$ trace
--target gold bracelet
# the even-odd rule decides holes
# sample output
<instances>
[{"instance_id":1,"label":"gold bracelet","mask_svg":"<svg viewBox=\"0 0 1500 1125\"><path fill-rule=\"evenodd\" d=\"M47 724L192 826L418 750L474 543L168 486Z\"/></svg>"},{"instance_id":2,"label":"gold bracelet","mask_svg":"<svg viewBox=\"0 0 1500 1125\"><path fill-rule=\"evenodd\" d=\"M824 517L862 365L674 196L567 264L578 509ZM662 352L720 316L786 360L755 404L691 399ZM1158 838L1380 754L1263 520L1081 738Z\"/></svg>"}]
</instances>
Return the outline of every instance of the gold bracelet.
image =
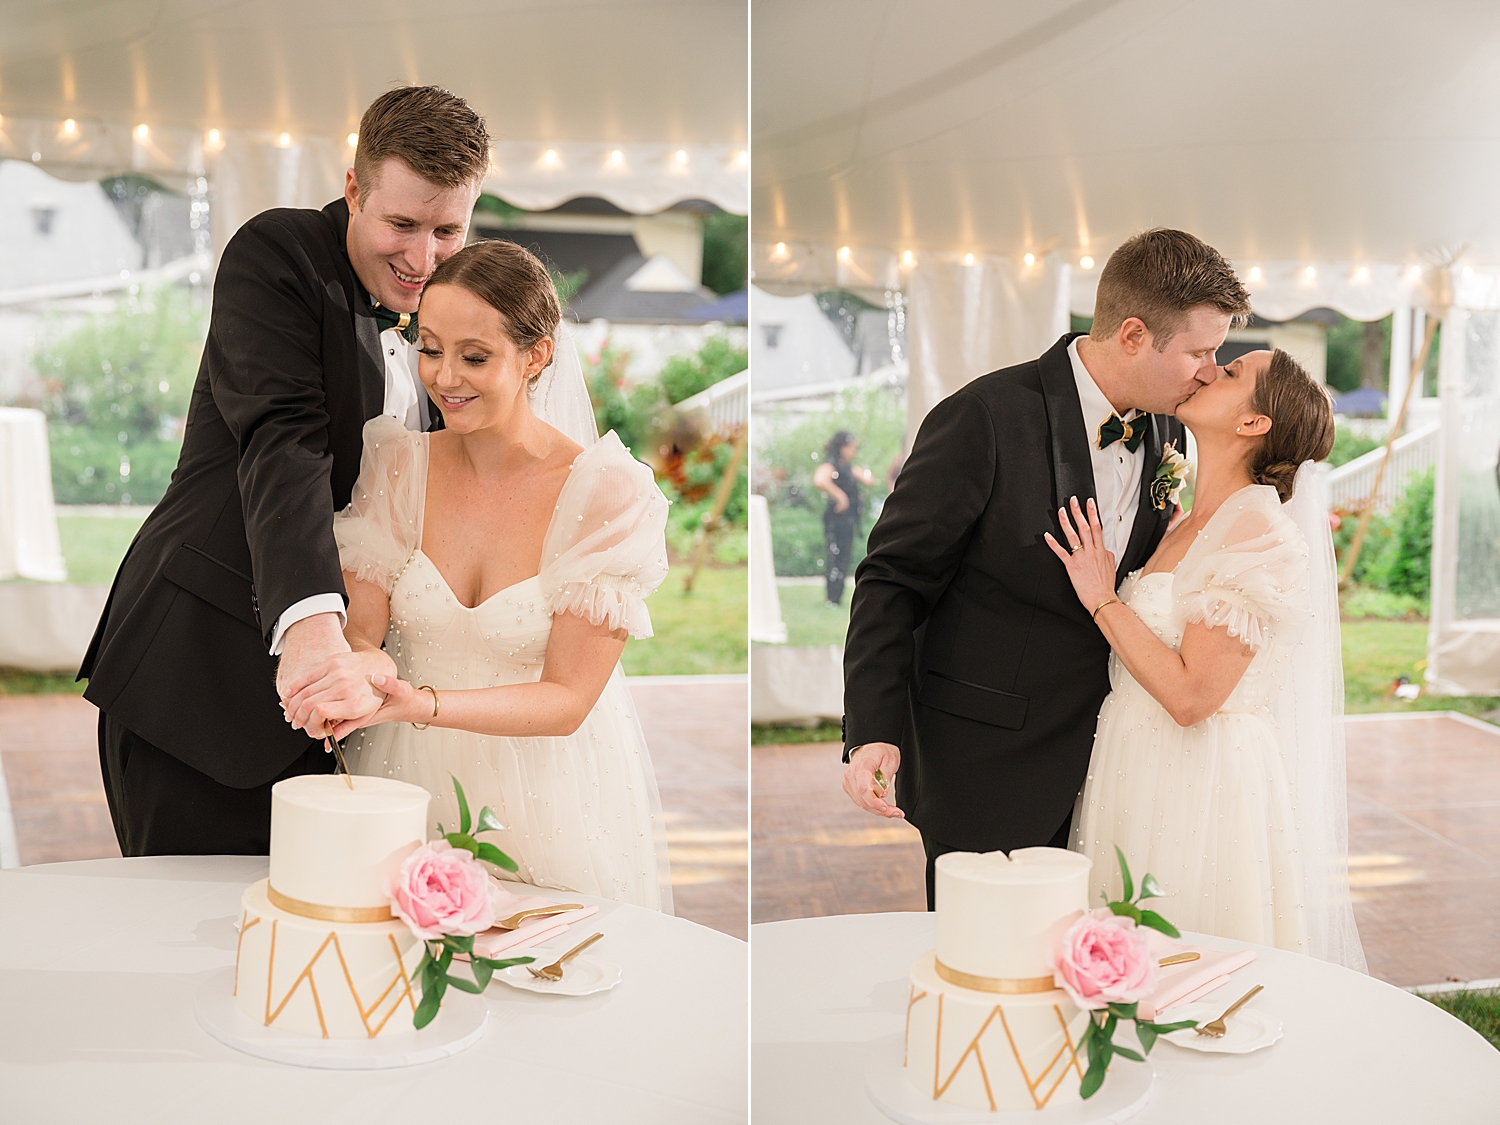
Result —
<instances>
[{"instance_id":1,"label":"gold bracelet","mask_svg":"<svg viewBox=\"0 0 1500 1125\"><path fill-rule=\"evenodd\" d=\"M1121 600L1114 596L1102 603L1093 611L1092 618L1097 622L1097 615L1104 608L1113 603L1117 603Z\"/></svg>"},{"instance_id":2,"label":"gold bracelet","mask_svg":"<svg viewBox=\"0 0 1500 1125\"><path fill-rule=\"evenodd\" d=\"M418 685L417 690L424 690L429 691L432 695L434 703L434 708L432 717L427 723L420 723L412 722L411 724L414 729L421 730L427 729L438 716L439 706L438 694L434 688L428 685Z\"/></svg>"}]
</instances>

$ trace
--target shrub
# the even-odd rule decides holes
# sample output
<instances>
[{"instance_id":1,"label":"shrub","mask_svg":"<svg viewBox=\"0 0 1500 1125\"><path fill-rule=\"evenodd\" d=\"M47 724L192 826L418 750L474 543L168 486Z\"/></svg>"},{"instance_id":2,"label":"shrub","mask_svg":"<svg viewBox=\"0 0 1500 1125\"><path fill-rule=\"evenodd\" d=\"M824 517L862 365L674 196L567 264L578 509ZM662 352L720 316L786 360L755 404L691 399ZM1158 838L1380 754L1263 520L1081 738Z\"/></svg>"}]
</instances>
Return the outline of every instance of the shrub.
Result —
<instances>
[{"instance_id":1,"label":"shrub","mask_svg":"<svg viewBox=\"0 0 1500 1125\"><path fill-rule=\"evenodd\" d=\"M206 328L205 319L185 290L167 287L122 299L112 311L42 345L31 361L43 384L43 408L49 417L55 497L62 503L156 503L165 490L180 451L180 421L186 414Z\"/></svg>"},{"instance_id":2,"label":"shrub","mask_svg":"<svg viewBox=\"0 0 1500 1125\"><path fill-rule=\"evenodd\" d=\"M1391 517L1396 539L1396 548L1388 558L1383 576L1385 588L1393 594L1403 594L1424 599L1430 597L1433 513L1435 484L1435 468L1430 467L1423 474L1411 474L1404 494L1393 510Z\"/></svg>"},{"instance_id":3,"label":"shrub","mask_svg":"<svg viewBox=\"0 0 1500 1125\"><path fill-rule=\"evenodd\" d=\"M728 339L720 336L709 336L694 356L674 356L666 362L659 376L660 385L669 403L674 405L743 370L748 366L748 352L735 347Z\"/></svg>"},{"instance_id":4,"label":"shrub","mask_svg":"<svg viewBox=\"0 0 1500 1125\"><path fill-rule=\"evenodd\" d=\"M1356 435L1348 426L1337 426L1334 443L1327 461L1333 467L1339 467L1383 445L1383 439Z\"/></svg>"}]
</instances>

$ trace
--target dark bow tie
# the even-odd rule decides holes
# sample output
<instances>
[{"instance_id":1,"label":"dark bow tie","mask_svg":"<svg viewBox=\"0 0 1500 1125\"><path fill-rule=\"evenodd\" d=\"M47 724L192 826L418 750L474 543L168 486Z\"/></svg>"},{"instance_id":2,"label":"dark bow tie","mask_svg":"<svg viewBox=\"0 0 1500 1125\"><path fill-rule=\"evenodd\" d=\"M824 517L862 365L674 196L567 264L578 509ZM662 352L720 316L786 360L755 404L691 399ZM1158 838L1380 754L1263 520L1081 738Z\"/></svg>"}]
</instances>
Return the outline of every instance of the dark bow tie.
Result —
<instances>
[{"instance_id":1,"label":"dark bow tie","mask_svg":"<svg viewBox=\"0 0 1500 1125\"><path fill-rule=\"evenodd\" d=\"M1109 418L1099 429L1098 444L1099 449L1103 450L1116 441L1121 441L1129 452L1134 453L1139 447L1144 439L1147 427L1147 416L1138 414L1129 421L1122 421L1116 414L1111 414Z\"/></svg>"},{"instance_id":2,"label":"dark bow tie","mask_svg":"<svg viewBox=\"0 0 1500 1125\"><path fill-rule=\"evenodd\" d=\"M416 343L418 336L415 314L395 312L376 302L371 308L381 331L396 328L409 343Z\"/></svg>"}]
</instances>

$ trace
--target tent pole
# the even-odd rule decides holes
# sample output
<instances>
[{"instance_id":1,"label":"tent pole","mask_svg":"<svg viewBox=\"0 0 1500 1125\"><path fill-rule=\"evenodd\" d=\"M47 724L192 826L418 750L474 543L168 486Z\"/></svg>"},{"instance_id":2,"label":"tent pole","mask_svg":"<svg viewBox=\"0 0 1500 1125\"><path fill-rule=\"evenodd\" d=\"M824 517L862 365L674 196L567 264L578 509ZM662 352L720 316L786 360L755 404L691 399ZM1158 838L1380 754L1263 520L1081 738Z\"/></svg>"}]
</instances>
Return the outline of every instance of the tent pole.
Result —
<instances>
[{"instance_id":1,"label":"tent pole","mask_svg":"<svg viewBox=\"0 0 1500 1125\"><path fill-rule=\"evenodd\" d=\"M1402 429L1413 389L1423 374L1438 324L1438 318L1428 315L1422 345L1418 356L1413 360L1404 394L1397 415L1390 428L1385 448L1385 456L1378 465L1374 483L1361 509L1359 524L1346 556L1339 579L1340 588L1346 586L1350 581L1357 562L1386 470L1391 460L1393 444Z\"/></svg>"},{"instance_id":2,"label":"tent pole","mask_svg":"<svg viewBox=\"0 0 1500 1125\"><path fill-rule=\"evenodd\" d=\"M684 594L690 594L706 553L710 533L716 526L727 504L729 496L744 456L748 433L748 426L742 425L736 428L731 457L720 479L709 515L705 518L698 531L691 568L684 582Z\"/></svg>"}]
</instances>

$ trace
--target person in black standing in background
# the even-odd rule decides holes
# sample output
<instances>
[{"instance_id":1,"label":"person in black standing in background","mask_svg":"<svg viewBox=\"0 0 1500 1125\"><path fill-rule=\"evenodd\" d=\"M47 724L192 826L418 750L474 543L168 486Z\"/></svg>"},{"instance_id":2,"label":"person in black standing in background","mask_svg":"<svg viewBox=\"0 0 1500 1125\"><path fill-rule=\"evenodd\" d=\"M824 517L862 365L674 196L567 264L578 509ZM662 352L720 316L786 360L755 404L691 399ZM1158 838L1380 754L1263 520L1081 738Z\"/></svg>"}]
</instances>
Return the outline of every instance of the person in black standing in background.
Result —
<instances>
[{"instance_id":1,"label":"person in black standing in background","mask_svg":"<svg viewBox=\"0 0 1500 1125\"><path fill-rule=\"evenodd\" d=\"M854 466L852 462L858 447L857 439L847 431L838 431L827 442L824 459L815 472L813 484L829 498L824 514L825 542L826 605L840 606L846 578L852 567L853 542L858 530L864 503L860 485L873 486L874 477L869 469Z\"/></svg>"}]
</instances>

